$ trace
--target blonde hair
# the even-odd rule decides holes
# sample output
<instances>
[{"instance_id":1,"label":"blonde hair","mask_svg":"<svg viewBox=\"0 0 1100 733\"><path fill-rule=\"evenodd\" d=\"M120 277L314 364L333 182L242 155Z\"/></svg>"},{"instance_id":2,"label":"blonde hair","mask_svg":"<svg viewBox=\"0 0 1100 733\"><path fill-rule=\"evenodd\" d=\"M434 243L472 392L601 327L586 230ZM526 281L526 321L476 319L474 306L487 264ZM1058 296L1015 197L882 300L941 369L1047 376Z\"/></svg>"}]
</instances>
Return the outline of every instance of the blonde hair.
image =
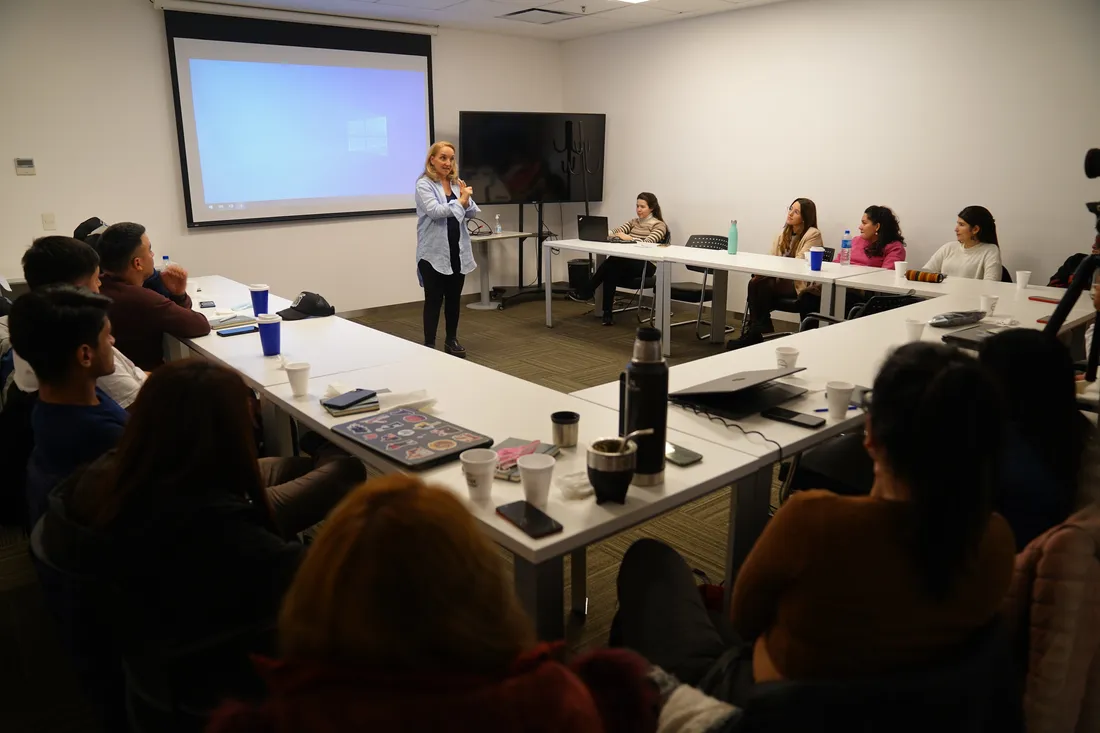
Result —
<instances>
[{"instance_id":1,"label":"blonde hair","mask_svg":"<svg viewBox=\"0 0 1100 733\"><path fill-rule=\"evenodd\" d=\"M452 152L456 152L455 145L447 141L436 141L430 148L427 155L425 166L424 175L433 181L440 182L440 178L436 173L431 163L431 158L436 156L442 148L450 148ZM458 179L458 165L456 160L452 167L448 180L454 181Z\"/></svg>"},{"instance_id":2,"label":"blonde hair","mask_svg":"<svg viewBox=\"0 0 1100 733\"><path fill-rule=\"evenodd\" d=\"M400 672L457 671L498 674L508 669L515 657L535 644L533 627L521 609L497 551L461 500L448 490L426 485L415 477L396 475L373 480L352 491L328 518L304 560L284 600L279 620L280 649L286 658L366 665Z\"/></svg>"}]
</instances>

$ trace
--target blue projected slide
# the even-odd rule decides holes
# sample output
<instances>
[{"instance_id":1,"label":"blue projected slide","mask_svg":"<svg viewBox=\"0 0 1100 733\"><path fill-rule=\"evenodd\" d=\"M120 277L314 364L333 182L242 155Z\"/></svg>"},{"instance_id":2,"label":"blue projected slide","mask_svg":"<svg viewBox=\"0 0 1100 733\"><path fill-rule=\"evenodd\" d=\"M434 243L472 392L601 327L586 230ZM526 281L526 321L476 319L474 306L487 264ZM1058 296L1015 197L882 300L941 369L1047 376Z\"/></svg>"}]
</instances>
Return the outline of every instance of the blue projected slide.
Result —
<instances>
[{"instance_id":1,"label":"blue projected slide","mask_svg":"<svg viewBox=\"0 0 1100 733\"><path fill-rule=\"evenodd\" d=\"M423 168L429 137L428 79L426 58L399 55L253 45L192 39L175 39L190 202L194 219L197 223L407 209L412 207L415 181Z\"/></svg>"}]
</instances>

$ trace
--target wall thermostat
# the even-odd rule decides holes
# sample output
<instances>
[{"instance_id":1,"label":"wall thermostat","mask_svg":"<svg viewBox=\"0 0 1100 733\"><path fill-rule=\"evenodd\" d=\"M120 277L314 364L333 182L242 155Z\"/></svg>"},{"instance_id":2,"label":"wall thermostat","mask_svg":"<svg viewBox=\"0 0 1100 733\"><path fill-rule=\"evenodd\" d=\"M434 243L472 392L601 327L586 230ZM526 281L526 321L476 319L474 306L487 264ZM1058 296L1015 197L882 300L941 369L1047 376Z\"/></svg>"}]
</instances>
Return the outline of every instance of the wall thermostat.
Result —
<instances>
[{"instance_id":1,"label":"wall thermostat","mask_svg":"<svg viewBox=\"0 0 1100 733\"><path fill-rule=\"evenodd\" d=\"M14 158L16 175L21 175L32 176L36 174L34 160L31 158Z\"/></svg>"}]
</instances>

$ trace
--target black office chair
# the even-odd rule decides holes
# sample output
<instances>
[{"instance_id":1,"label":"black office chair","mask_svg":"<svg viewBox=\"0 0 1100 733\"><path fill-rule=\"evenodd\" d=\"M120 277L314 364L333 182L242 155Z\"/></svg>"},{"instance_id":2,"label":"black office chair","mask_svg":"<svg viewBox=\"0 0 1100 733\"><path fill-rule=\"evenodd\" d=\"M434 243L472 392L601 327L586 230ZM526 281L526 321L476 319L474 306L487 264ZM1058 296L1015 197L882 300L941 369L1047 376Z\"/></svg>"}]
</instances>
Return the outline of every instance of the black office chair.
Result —
<instances>
[{"instance_id":1,"label":"black office chair","mask_svg":"<svg viewBox=\"0 0 1100 733\"><path fill-rule=\"evenodd\" d=\"M711 325L710 321L703 320L704 305L713 300L713 287L708 287L708 278L713 275L713 271L702 266L688 265L687 270L704 274L702 283L692 282L684 282L672 283L670 287L670 300L698 305L697 318L669 324L672 328L685 325L695 325L697 339L702 340L709 338L709 334L700 332L702 327ZM724 235L690 235L685 246L723 251L728 250L728 237ZM731 327L726 327L726 334L737 329Z\"/></svg>"},{"instance_id":2,"label":"black office chair","mask_svg":"<svg viewBox=\"0 0 1100 733\"><path fill-rule=\"evenodd\" d=\"M806 291L799 295L778 298L773 310L784 312L798 313L800 322L820 308L820 296ZM745 335L751 322L751 316L748 301L746 299L745 314L741 327L741 334ZM835 248L824 247L823 262L832 262L835 255ZM787 335L787 332L775 332L764 335L765 341Z\"/></svg>"},{"instance_id":3,"label":"black office chair","mask_svg":"<svg viewBox=\"0 0 1100 733\"><path fill-rule=\"evenodd\" d=\"M1001 282L1012 283L1013 281L1009 272L1006 267L1002 265Z\"/></svg>"},{"instance_id":4,"label":"black office chair","mask_svg":"<svg viewBox=\"0 0 1100 733\"><path fill-rule=\"evenodd\" d=\"M1008 678L1011 668L1010 646L999 617L986 625L946 660L900 673L850 680L802 680L762 683L754 686L743 708L743 716L734 729L738 733L919 733L948 730L954 733L1007 733L1020 730L1018 716L1005 715L1004 709L1019 709L1021 704L1016 687Z\"/></svg>"},{"instance_id":5,"label":"black office chair","mask_svg":"<svg viewBox=\"0 0 1100 733\"><path fill-rule=\"evenodd\" d=\"M850 320L887 311L921 302L921 298L915 296L915 290L909 290L906 294L888 295L881 294L873 296L865 302L854 306L848 313L847 319ZM820 313L810 313L805 316L800 324L799 332L816 328L822 322L830 324L835 324L843 321L829 315Z\"/></svg>"},{"instance_id":6,"label":"black office chair","mask_svg":"<svg viewBox=\"0 0 1100 733\"><path fill-rule=\"evenodd\" d=\"M621 288L633 291L627 306L614 309L614 312L624 312L630 310L636 310L638 322L643 323L647 322L653 325L655 318L656 288L655 267L652 263L646 262L641 276L632 278L621 284ZM652 291L653 295L648 317L643 318L642 314L645 309L642 303L642 297L646 290ZM660 245L667 245L671 239L671 230L667 230L664 238L657 243Z\"/></svg>"}]
</instances>

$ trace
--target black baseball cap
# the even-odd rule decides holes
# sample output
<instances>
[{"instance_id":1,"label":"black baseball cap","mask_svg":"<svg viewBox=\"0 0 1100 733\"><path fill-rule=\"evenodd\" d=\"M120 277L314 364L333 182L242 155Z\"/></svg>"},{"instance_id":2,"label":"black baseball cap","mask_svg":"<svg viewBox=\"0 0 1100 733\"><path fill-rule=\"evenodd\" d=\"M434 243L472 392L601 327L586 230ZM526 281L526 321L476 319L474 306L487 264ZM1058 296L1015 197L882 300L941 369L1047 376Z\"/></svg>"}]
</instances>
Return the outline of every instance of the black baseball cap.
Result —
<instances>
[{"instance_id":1,"label":"black baseball cap","mask_svg":"<svg viewBox=\"0 0 1100 733\"><path fill-rule=\"evenodd\" d=\"M284 320L298 320L335 315L335 309L321 295L303 290L297 297L290 307L277 313Z\"/></svg>"}]
</instances>

